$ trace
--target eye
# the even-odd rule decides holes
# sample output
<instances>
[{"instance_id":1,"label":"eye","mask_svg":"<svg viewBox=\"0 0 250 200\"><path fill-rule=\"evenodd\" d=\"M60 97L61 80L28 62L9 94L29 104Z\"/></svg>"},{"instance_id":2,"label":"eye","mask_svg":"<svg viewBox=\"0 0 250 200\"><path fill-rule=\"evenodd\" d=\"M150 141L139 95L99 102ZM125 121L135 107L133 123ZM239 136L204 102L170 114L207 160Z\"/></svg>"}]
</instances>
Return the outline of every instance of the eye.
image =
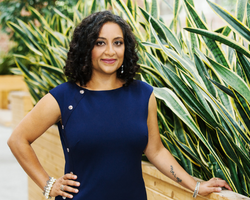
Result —
<instances>
[{"instance_id":1,"label":"eye","mask_svg":"<svg viewBox=\"0 0 250 200\"><path fill-rule=\"evenodd\" d=\"M115 44L118 46L120 46L124 43L121 41L115 41Z\"/></svg>"},{"instance_id":2,"label":"eye","mask_svg":"<svg viewBox=\"0 0 250 200\"><path fill-rule=\"evenodd\" d=\"M106 43L103 41L97 41L96 44L98 46L102 46Z\"/></svg>"}]
</instances>

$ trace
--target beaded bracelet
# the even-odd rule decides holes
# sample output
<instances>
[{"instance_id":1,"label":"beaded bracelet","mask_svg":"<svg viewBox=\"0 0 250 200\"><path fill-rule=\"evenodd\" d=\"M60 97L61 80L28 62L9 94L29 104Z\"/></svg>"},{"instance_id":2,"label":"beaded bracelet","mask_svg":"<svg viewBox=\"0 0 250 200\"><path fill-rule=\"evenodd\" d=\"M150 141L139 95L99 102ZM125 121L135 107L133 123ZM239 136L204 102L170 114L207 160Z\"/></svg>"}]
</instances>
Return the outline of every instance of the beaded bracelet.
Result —
<instances>
[{"instance_id":1,"label":"beaded bracelet","mask_svg":"<svg viewBox=\"0 0 250 200\"><path fill-rule=\"evenodd\" d=\"M200 182L197 182L193 195L193 198L196 198L198 194L199 190Z\"/></svg>"},{"instance_id":2,"label":"beaded bracelet","mask_svg":"<svg viewBox=\"0 0 250 200\"><path fill-rule=\"evenodd\" d=\"M43 195L44 195L46 199L51 199L51 196L49 195L53 185L55 183L56 179L53 177L49 177L49 179L46 183L45 187L44 188Z\"/></svg>"}]
</instances>

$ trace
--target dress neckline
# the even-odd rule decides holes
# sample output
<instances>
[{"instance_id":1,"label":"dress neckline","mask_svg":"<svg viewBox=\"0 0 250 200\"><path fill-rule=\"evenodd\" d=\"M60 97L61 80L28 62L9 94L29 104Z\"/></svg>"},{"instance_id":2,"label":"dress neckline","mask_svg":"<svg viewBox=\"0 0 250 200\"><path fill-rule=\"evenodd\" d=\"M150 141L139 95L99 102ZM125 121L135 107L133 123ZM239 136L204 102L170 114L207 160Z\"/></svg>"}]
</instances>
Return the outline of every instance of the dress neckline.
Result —
<instances>
[{"instance_id":1,"label":"dress neckline","mask_svg":"<svg viewBox=\"0 0 250 200\"><path fill-rule=\"evenodd\" d=\"M80 89L82 89L86 91L93 92L110 92L119 90L125 87L123 86L113 89L107 90L93 90L82 87L77 84L78 83L73 82L74 86L75 85Z\"/></svg>"}]
</instances>

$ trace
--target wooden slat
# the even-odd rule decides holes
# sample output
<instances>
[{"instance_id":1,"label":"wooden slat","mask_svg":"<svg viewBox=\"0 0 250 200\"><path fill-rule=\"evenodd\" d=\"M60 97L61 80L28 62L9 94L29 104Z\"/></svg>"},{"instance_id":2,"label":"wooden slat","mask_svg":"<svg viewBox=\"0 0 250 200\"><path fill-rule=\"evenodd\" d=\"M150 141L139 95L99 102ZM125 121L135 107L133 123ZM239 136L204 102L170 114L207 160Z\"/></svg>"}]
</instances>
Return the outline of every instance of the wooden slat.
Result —
<instances>
[{"instance_id":1,"label":"wooden slat","mask_svg":"<svg viewBox=\"0 0 250 200\"><path fill-rule=\"evenodd\" d=\"M45 170L49 175L54 177L57 178L61 177L64 173L64 164L65 162L62 148L60 144L60 139L58 133L57 127L55 126L54 126L49 129L39 138L32 144L32 146L41 164ZM29 200L44 200L44 196L43 196L40 188L31 180L29 180Z\"/></svg>"},{"instance_id":2,"label":"wooden slat","mask_svg":"<svg viewBox=\"0 0 250 200\"><path fill-rule=\"evenodd\" d=\"M27 92L22 92L18 91L20 92L12 92L10 96L11 103L12 117L12 127L15 128L29 111L33 108L31 97L29 93Z\"/></svg>"},{"instance_id":3,"label":"wooden slat","mask_svg":"<svg viewBox=\"0 0 250 200\"><path fill-rule=\"evenodd\" d=\"M28 182L28 186L29 186L28 188L29 200L45 200L45 198L43 194L42 195L42 191L29 177ZM54 200L54 198L51 198L51 200Z\"/></svg>"},{"instance_id":4,"label":"wooden slat","mask_svg":"<svg viewBox=\"0 0 250 200\"><path fill-rule=\"evenodd\" d=\"M51 135L47 132L45 132L42 136L37 139L32 145L35 146L33 145L39 146L44 149L47 149L47 151L51 152L51 153L61 157L63 157L63 153L59 136L55 137L51 137ZM49 138L51 139L49 142ZM44 145L45 144L47 145Z\"/></svg>"},{"instance_id":5,"label":"wooden slat","mask_svg":"<svg viewBox=\"0 0 250 200\"><path fill-rule=\"evenodd\" d=\"M0 75L0 109L8 109L8 107L9 101L8 96L11 91L28 91L28 88L26 84L23 79L23 76L13 75Z\"/></svg>"},{"instance_id":6,"label":"wooden slat","mask_svg":"<svg viewBox=\"0 0 250 200\"><path fill-rule=\"evenodd\" d=\"M169 200L169 198L175 200L193 200L192 195L193 192L188 190L169 178L165 176L160 172L151 164L147 162L142 162L142 168L144 180L147 190L148 195L149 193L148 200L158 200L158 196L160 200L162 200L163 197L166 196L166 200ZM202 196L198 195L196 199L197 200L250 200L250 198L247 197L228 190L223 190L219 193L213 193L207 196ZM194 178L198 180L200 179Z\"/></svg>"},{"instance_id":7,"label":"wooden slat","mask_svg":"<svg viewBox=\"0 0 250 200\"><path fill-rule=\"evenodd\" d=\"M146 187L147 195L147 199L150 200L173 200L173 198L170 198L150 188Z\"/></svg>"}]
</instances>

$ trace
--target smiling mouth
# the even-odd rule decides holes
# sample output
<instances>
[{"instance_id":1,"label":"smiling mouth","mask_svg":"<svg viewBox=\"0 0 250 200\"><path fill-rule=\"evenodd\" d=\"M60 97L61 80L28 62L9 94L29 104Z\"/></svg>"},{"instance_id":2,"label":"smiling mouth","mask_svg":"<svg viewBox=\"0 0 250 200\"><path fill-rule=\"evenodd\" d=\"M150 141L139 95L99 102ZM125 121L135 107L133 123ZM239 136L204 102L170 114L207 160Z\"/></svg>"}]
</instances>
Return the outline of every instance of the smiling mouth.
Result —
<instances>
[{"instance_id":1,"label":"smiling mouth","mask_svg":"<svg viewBox=\"0 0 250 200\"><path fill-rule=\"evenodd\" d=\"M115 59L102 59L102 61L108 64L112 64L117 60Z\"/></svg>"}]
</instances>

